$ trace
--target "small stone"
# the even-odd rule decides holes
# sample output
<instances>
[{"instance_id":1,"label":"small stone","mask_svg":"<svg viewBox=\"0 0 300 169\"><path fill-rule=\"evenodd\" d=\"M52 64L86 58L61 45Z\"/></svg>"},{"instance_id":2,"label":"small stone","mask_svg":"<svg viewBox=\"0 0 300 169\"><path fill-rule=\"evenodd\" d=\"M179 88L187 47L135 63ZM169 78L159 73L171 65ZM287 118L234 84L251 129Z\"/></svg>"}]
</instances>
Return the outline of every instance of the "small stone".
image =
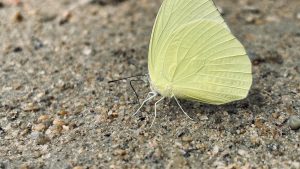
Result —
<instances>
[{"instance_id":1,"label":"small stone","mask_svg":"<svg viewBox=\"0 0 300 169\"><path fill-rule=\"evenodd\" d=\"M290 117L288 123L290 127L292 130L296 130L300 128L300 118L298 116L294 115Z\"/></svg>"},{"instance_id":2,"label":"small stone","mask_svg":"<svg viewBox=\"0 0 300 169\"><path fill-rule=\"evenodd\" d=\"M60 111L58 114L58 115L65 116L69 114L69 112L67 111Z\"/></svg>"},{"instance_id":3,"label":"small stone","mask_svg":"<svg viewBox=\"0 0 300 169\"><path fill-rule=\"evenodd\" d=\"M60 126L51 126L46 130L45 134L50 138L53 138L60 135L62 131L62 127Z\"/></svg>"},{"instance_id":4,"label":"small stone","mask_svg":"<svg viewBox=\"0 0 300 169\"><path fill-rule=\"evenodd\" d=\"M220 150L219 145L218 147L217 145L213 147L212 154L214 155L218 154Z\"/></svg>"},{"instance_id":5,"label":"small stone","mask_svg":"<svg viewBox=\"0 0 300 169\"><path fill-rule=\"evenodd\" d=\"M111 111L108 112L108 116L110 119L114 119L118 117L119 116L117 112L111 110Z\"/></svg>"},{"instance_id":6,"label":"small stone","mask_svg":"<svg viewBox=\"0 0 300 169\"><path fill-rule=\"evenodd\" d=\"M255 136L251 136L250 138L250 142L254 145L258 146L260 144L260 140L259 137Z\"/></svg>"},{"instance_id":7,"label":"small stone","mask_svg":"<svg viewBox=\"0 0 300 169\"><path fill-rule=\"evenodd\" d=\"M4 7L4 3L2 2L0 2L0 8L3 8Z\"/></svg>"},{"instance_id":8,"label":"small stone","mask_svg":"<svg viewBox=\"0 0 300 169\"><path fill-rule=\"evenodd\" d=\"M208 147L207 145L203 143L200 143L196 145L196 148L202 151L206 151Z\"/></svg>"},{"instance_id":9,"label":"small stone","mask_svg":"<svg viewBox=\"0 0 300 169\"><path fill-rule=\"evenodd\" d=\"M256 14L260 13L260 9L258 7L254 6L250 6L246 5L247 6L244 6L242 10L245 12L253 13Z\"/></svg>"},{"instance_id":10,"label":"small stone","mask_svg":"<svg viewBox=\"0 0 300 169\"><path fill-rule=\"evenodd\" d=\"M278 22L281 20L276 16L267 16L265 20L268 22Z\"/></svg>"},{"instance_id":11,"label":"small stone","mask_svg":"<svg viewBox=\"0 0 300 169\"><path fill-rule=\"evenodd\" d=\"M68 128L69 129L73 129L77 127L77 124L73 122L72 122L68 123L67 129ZM66 128L64 128L65 124L63 127L64 131Z\"/></svg>"},{"instance_id":12,"label":"small stone","mask_svg":"<svg viewBox=\"0 0 300 169\"><path fill-rule=\"evenodd\" d=\"M32 37L31 40L32 45L36 51L37 50L40 49L44 46L43 42L39 39L35 37ZM45 95L45 92L42 92L37 95L40 99L41 98Z\"/></svg>"},{"instance_id":13,"label":"small stone","mask_svg":"<svg viewBox=\"0 0 300 169\"><path fill-rule=\"evenodd\" d=\"M0 138L2 134L3 136L5 134L5 130L3 128L2 129L0 125Z\"/></svg>"},{"instance_id":14,"label":"small stone","mask_svg":"<svg viewBox=\"0 0 300 169\"><path fill-rule=\"evenodd\" d=\"M32 132L30 136L32 140L33 139L36 143L36 144L41 145L45 144L50 141L50 139L44 135L44 134L40 132L35 131L33 132Z\"/></svg>"},{"instance_id":15,"label":"small stone","mask_svg":"<svg viewBox=\"0 0 300 169\"><path fill-rule=\"evenodd\" d=\"M176 136L178 137L182 137L183 136L190 131L186 128L181 128L183 129L178 129L176 132Z\"/></svg>"},{"instance_id":16,"label":"small stone","mask_svg":"<svg viewBox=\"0 0 300 169\"><path fill-rule=\"evenodd\" d=\"M125 150L121 149L116 149L113 154L115 155L122 156L126 155L127 153Z\"/></svg>"},{"instance_id":17,"label":"small stone","mask_svg":"<svg viewBox=\"0 0 300 169\"><path fill-rule=\"evenodd\" d=\"M182 141L186 142L190 142L193 141L193 138L189 136L183 136L182 139Z\"/></svg>"},{"instance_id":18,"label":"small stone","mask_svg":"<svg viewBox=\"0 0 300 169\"><path fill-rule=\"evenodd\" d=\"M296 18L299 19L300 19L300 13L299 11L296 15Z\"/></svg>"},{"instance_id":19,"label":"small stone","mask_svg":"<svg viewBox=\"0 0 300 169\"><path fill-rule=\"evenodd\" d=\"M20 47L18 46L14 48L13 51L15 53L22 52L24 50Z\"/></svg>"},{"instance_id":20,"label":"small stone","mask_svg":"<svg viewBox=\"0 0 300 169\"><path fill-rule=\"evenodd\" d=\"M53 122L54 125L58 126L62 126L66 123L64 121L59 119L55 119Z\"/></svg>"},{"instance_id":21,"label":"small stone","mask_svg":"<svg viewBox=\"0 0 300 169\"><path fill-rule=\"evenodd\" d=\"M70 129L70 127L65 125L62 126L62 127L64 131L69 131Z\"/></svg>"},{"instance_id":22,"label":"small stone","mask_svg":"<svg viewBox=\"0 0 300 169\"><path fill-rule=\"evenodd\" d=\"M15 22L22 22L24 18L20 12L16 12L13 17L12 20Z\"/></svg>"},{"instance_id":23,"label":"small stone","mask_svg":"<svg viewBox=\"0 0 300 169\"><path fill-rule=\"evenodd\" d=\"M254 23L256 18L254 15L249 15L245 17L245 21L248 23Z\"/></svg>"},{"instance_id":24,"label":"small stone","mask_svg":"<svg viewBox=\"0 0 300 169\"><path fill-rule=\"evenodd\" d=\"M35 112L39 110L40 108L34 103L27 103L29 104L24 104L22 107L22 109L26 112L30 112L31 111Z\"/></svg>"},{"instance_id":25,"label":"small stone","mask_svg":"<svg viewBox=\"0 0 300 169\"><path fill-rule=\"evenodd\" d=\"M49 115L42 115L38 118L38 122L44 122L48 120L49 119Z\"/></svg>"},{"instance_id":26,"label":"small stone","mask_svg":"<svg viewBox=\"0 0 300 169\"><path fill-rule=\"evenodd\" d=\"M261 118L256 118L254 123L256 128L259 128L260 129L264 127L264 124L265 120Z\"/></svg>"},{"instance_id":27,"label":"small stone","mask_svg":"<svg viewBox=\"0 0 300 169\"><path fill-rule=\"evenodd\" d=\"M77 166L73 167L73 169L84 169L84 167L82 166Z\"/></svg>"},{"instance_id":28,"label":"small stone","mask_svg":"<svg viewBox=\"0 0 300 169\"><path fill-rule=\"evenodd\" d=\"M248 154L247 151L240 149L238 150L238 154L242 156L246 156Z\"/></svg>"},{"instance_id":29,"label":"small stone","mask_svg":"<svg viewBox=\"0 0 300 169\"><path fill-rule=\"evenodd\" d=\"M200 117L201 122L202 121L205 121L209 119L206 115L204 115Z\"/></svg>"},{"instance_id":30,"label":"small stone","mask_svg":"<svg viewBox=\"0 0 300 169\"><path fill-rule=\"evenodd\" d=\"M59 21L59 24L62 25L69 22L72 17L72 13L69 11L65 11L67 12L64 12L62 17Z\"/></svg>"},{"instance_id":31,"label":"small stone","mask_svg":"<svg viewBox=\"0 0 300 169\"><path fill-rule=\"evenodd\" d=\"M42 123L40 123L38 124L34 126L33 125L33 130L36 131L44 131L46 129L46 125Z\"/></svg>"},{"instance_id":32,"label":"small stone","mask_svg":"<svg viewBox=\"0 0 300 169\"><path fill-rule=\"evenodd\" d=\"M37 94L33 99L35 101L40 102L41 98L45 96L45 93L43 92L41 92Z\"/></svg>"},{"instance_id":33,"label":"small stone","mask_svg":"<svg viewBox=\"0 0 300 169\"><path fill-rule=\"evenodd\" d=\"M35 131L30 134L31 139L36 139L42 134L39 132Z\"/></svg>"},{"instance_id":34,"label":"small stone","mask_svg":"<svg viewBox=\"0 0 300 169\"><path fill-rule=\"evenodd\" d=\"M272 117L276 119L279 118L280 114L275 112L276 113L272 113Z\"/></svg>"},{"instance_id":35,"label":"small stone","mask_svg":"<svg viewBox=\"0 0 300 169\"><path fill-rule=\"evenodd\" d=\"M36 139L36 144L41 145L43 145L49 142L51 140L49 138L43 135L42 135Z\"/></svg>"},{"instance_id":36,"label":"small stone","mask_svg":"<svg viewBox=\"0 0 300 169\"><path fill-rule=\"evenodd\" d=\"M27 129L25 129L19 133L21 134L19 135L23 136L27 135L30 131L30 130L26 128Z\"/></svg>"},{"instance_id":37,"label":"small stone","mask_svg":"<svg viewBox=\"0 0 300 169\"><path fill-rule=\"evenodd\" d=\"M92 48L88 47L85 47L82 51L83 54L87 56L91 55L93 51Z\"/></svg>"},{"instance_id":38,"label":"small stone","mask_svg":"<svg viewBox=\"0 0 300 169\"><path fill-rule=\"evenodd\" d=\"M26 164L23 164L19 166L19 169L30 169L30 166Z\"/></svg>"}]
</instances>

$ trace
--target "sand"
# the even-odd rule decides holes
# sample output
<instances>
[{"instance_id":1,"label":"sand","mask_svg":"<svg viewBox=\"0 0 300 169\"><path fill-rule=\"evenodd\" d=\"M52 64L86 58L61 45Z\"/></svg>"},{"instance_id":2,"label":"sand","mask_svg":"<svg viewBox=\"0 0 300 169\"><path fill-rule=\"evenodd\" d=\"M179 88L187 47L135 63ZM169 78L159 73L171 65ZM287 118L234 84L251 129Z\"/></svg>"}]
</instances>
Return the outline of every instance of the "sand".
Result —
<instances>
[{"instance_id":1,"label":"sand","mask_svg":"<svg viewBox=\"0 0 300 169\"><path fill-rule=\"evenodd\" d=\"M289 124L289 118L299 118L300 112L300 0L257 0L217 0L216 3L233 33L245 47L253 64L253 84L248 97L243 100L219 106L181 100L182 106L194 120L190 120L182 113L174 100L164 100L158 107L158 115L153 126L149 128L154 116L154 101L149 103L135 116L131 116L139 106L127 80L108 84L110 80L147 73L147 59L148 45L154 20L161 2L157 0L126 0L122 1L112 0L62 0L58 1L48 0L39 1L35 0L1 0L0 6L0 168L54 168L78 169L97 168L226 168L230 169L241 168L300 168L300 131ZM147 81L133 82L141 101L150 90Z\"/></svg>"}]
</instances>

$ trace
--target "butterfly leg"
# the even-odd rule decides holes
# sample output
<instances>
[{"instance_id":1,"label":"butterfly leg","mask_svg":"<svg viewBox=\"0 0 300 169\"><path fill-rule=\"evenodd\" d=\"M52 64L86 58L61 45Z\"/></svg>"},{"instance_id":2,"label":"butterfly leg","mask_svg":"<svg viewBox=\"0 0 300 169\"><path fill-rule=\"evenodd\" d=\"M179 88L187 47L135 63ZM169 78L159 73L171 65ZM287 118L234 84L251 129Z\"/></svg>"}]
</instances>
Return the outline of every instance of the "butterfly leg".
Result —
<instances>
[{"instance_id":1,"label":"butterfly leg","mask_svg":"<svg viewBox=\"0 0 300 169\"><path fill-rule=\"evenodd\" d=\"M155 121L157 114L157 104L165 98L166 97L162 97L162 98L158 100L155 104L155 115L150 127L150 129L153 125Z\"/></svg>"},{"instance_id":2,"label":"butterfly leg","mask_svg":"<svg viewBox=\"0 0 300 169\"><path fill-rule=\"evenodd\" d=\"M176 99L175 100L182 111L189 119L193 120L183 109L175 95L172 96Z\"/></svg>"},{"instance_id":3,"label":"butterfly leg","mask_svg":"<svg viewBox=\"0 0 300 169\"><path fill-rule=\"evenodd\" d=\"M150 100L156 96L157 96L157 93L153 92L149 92L146 97L144 101L143 101L141 105L133 115L133 116L137 114L144 105L146 102ZM152 95L152 96L149 95L153 94Z\"/></svg>"}]
</instances>

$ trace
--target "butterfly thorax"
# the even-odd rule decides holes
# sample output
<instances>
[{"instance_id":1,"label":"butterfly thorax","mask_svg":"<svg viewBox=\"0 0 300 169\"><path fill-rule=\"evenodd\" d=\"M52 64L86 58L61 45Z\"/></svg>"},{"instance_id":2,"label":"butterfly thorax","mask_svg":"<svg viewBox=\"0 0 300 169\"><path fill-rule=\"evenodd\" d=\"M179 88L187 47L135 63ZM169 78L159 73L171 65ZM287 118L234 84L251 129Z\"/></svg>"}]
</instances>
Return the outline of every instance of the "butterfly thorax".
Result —
<instances>
[{"instance_id":1,"label":"butterfly thorax","mask_svg":"<svg viewBox=\"0 0 300 169\"><path fill-rule=\"evenodd\" d=\"M150 87L152 91L156 92L163 96L171 98L172 97L174 93L173 92L173 85L170 83L159 84L153 83L151 80L150 85Z\"/></svg>"}]
</instances>

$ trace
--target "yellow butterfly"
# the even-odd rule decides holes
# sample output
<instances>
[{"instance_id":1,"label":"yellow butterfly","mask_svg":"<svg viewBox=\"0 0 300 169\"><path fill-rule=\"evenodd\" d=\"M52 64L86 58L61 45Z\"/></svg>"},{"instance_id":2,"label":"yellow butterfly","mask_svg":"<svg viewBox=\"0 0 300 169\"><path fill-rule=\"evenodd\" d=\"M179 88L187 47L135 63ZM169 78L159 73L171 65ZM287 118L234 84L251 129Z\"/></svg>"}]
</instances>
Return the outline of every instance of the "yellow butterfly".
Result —
<instances>
[{"instance_id":1,"label":"yellow butterfly","mask_svg":"<svg viewBox=\"0 0 300 169\"><path fill-rule=\"evenodd\" d=\"M186 114L180 105L177 98L200 101L199 102L218 105L246 98L252 83L251 63L242 44L234 37L215 6L212 0L164 0L161 6L154 25L150 42L148 64L151 88L152 91L148 94L145 100L137 111L136 114L144 104L159 94L163 96L155 104L155 118L156 116L156 107L157 103L166 97L170 98L174 98L184 113Z\"/></svg>"}]
</instances>

